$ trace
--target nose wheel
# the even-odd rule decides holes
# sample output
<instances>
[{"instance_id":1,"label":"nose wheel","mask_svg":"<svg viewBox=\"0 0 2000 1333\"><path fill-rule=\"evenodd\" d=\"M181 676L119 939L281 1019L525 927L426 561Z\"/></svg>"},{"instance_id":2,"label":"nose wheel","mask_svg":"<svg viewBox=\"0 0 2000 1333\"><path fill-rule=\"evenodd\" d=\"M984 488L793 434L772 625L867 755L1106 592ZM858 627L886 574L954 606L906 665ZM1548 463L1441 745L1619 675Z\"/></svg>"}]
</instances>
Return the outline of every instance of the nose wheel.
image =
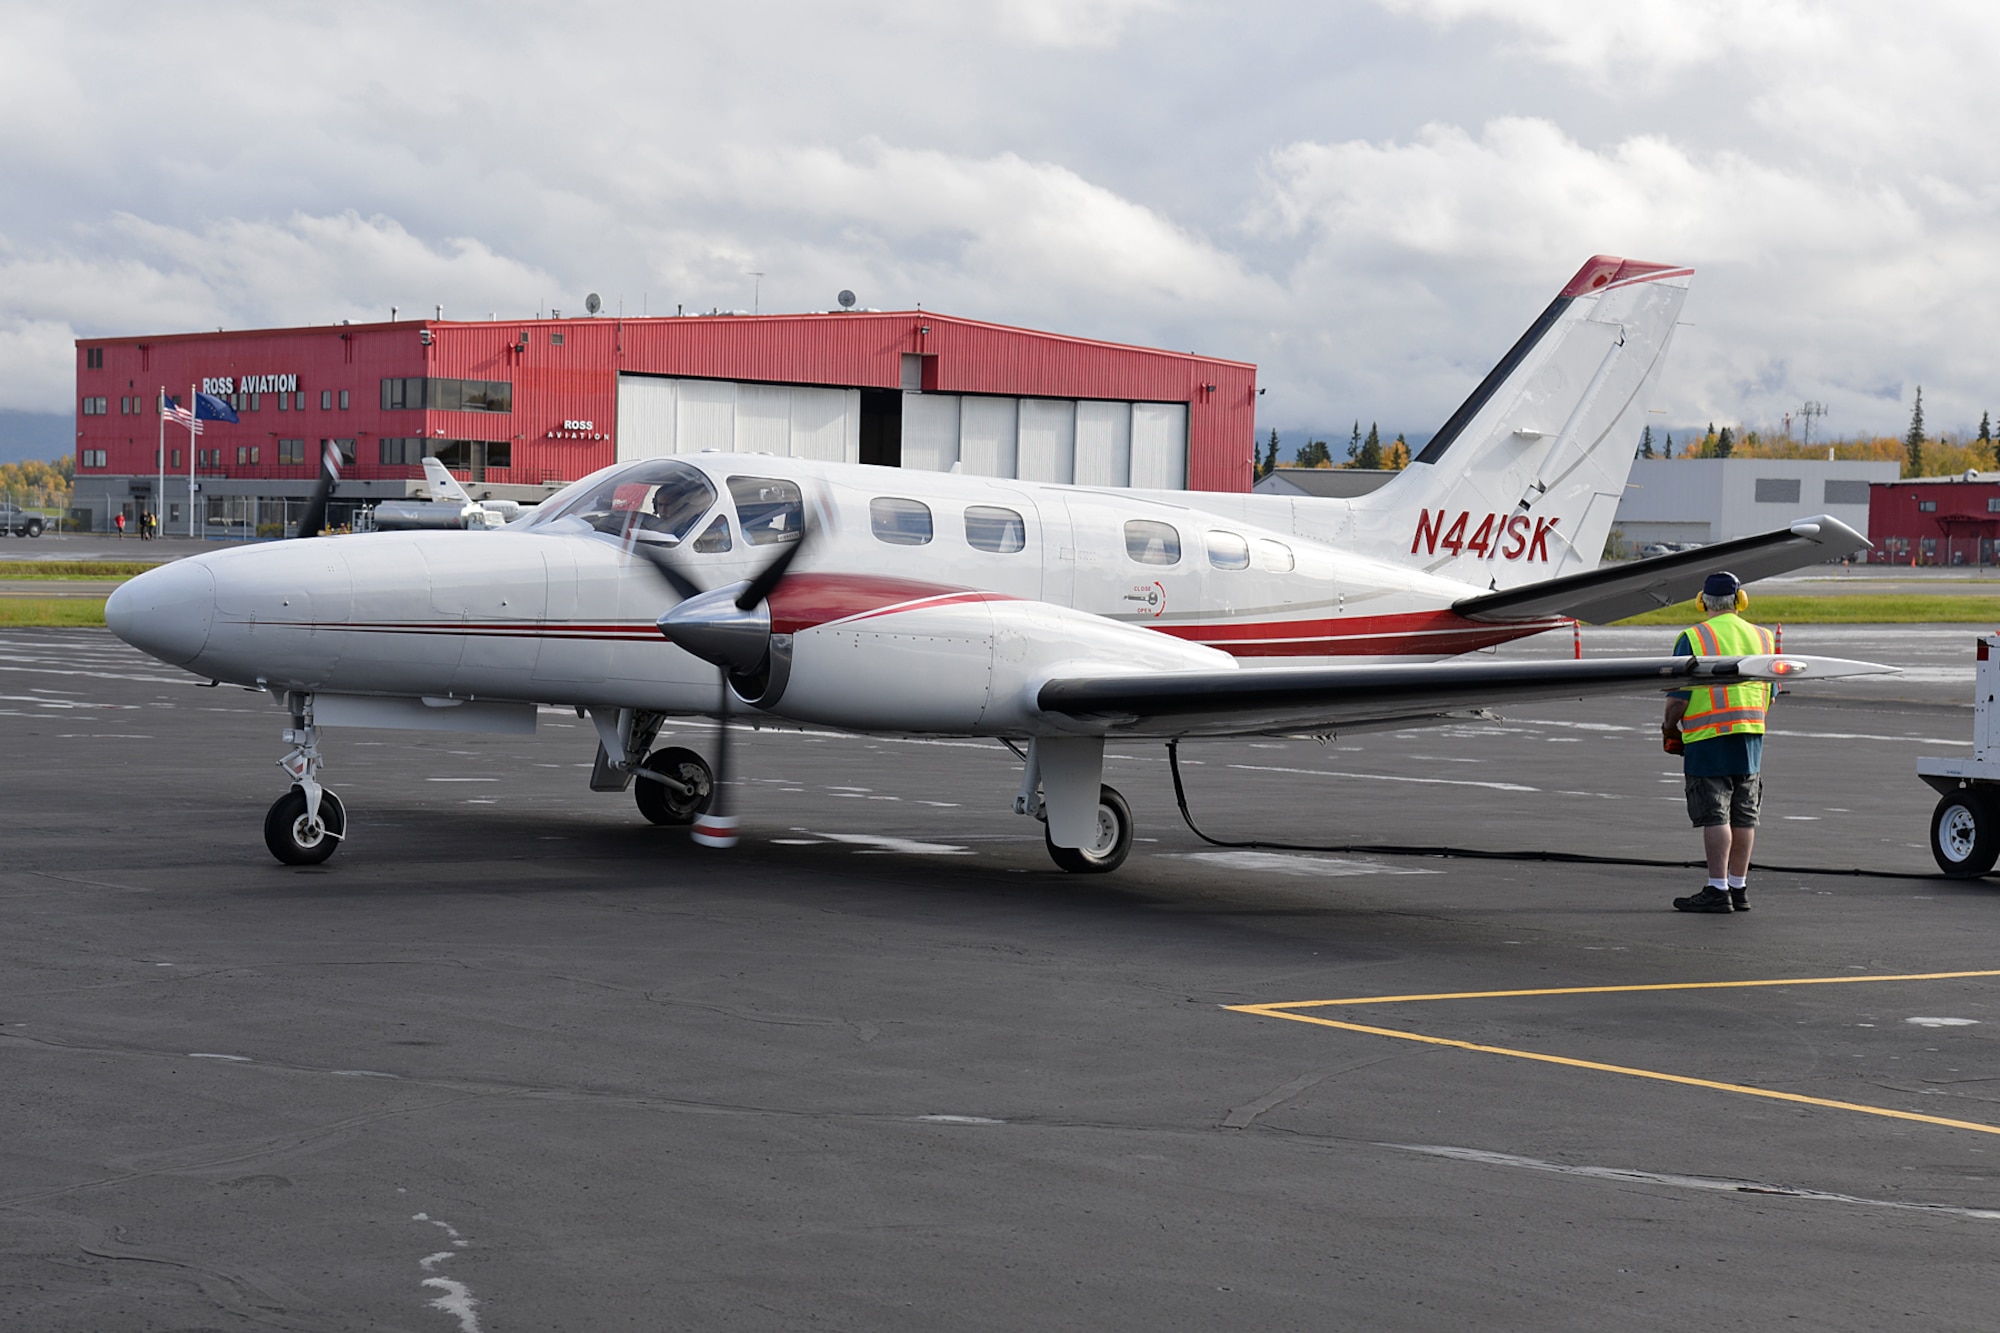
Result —
<instances>
[{"instance_id":1,"label":"nose wheel","mask_svg":"<svg viewBox=\"0 0 2000 1333\"><path fill-rule=\"evenodd\" d=\"M688 825L708 809L713 799L714 781L710 766L695 752L680 747L664 747L648 756L634 775L638 780L634 786L635 801L642 815L656 825Z\"/></svg>"},{"instance_id":2,"label":"nose wheel","mask_svg":"<svg viewBox=\"0 0 2000 1333\"><path fill-rule=\"evenodd\" d=\"M288 865L317 865L328 859L338 847L345 832L345 807L335 793L321 788L316 812L309 811L307 794L300 786L294 786L270 807L264 822L264 834L267 847L278 860Z\"/></svg>"}]
</instances>

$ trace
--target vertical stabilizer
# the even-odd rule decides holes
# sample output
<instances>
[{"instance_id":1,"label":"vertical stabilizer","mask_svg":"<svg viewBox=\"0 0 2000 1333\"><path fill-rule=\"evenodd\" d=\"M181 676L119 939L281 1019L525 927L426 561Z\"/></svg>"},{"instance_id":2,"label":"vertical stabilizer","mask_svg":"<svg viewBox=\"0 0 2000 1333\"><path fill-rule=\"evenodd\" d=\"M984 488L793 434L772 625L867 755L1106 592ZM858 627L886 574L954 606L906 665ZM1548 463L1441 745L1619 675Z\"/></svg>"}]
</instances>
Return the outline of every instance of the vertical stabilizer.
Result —
<instances>
[{"instance_id":1,"label":"vertical stabilizer","mask_svg":"<svg viewBox=\"0 0 2000 1333\"><path fill-rule=\"evenodd\" d=\"M1591 258L1397 479L1352 503L1351 537L1373 552L1482 587L1503 589L1593 569L1599 561L1646 419L1647 406L1691 279L1692 269L1599 256Z\"/></svg>"},{"instance_id":2,"label":"vertical stabilizer","mask_svg":"<svg viewBox=\"0 0 2000 1333\"><path fill-rule=\"evenodd\" d=\"M455 501L463 504L470 503L470 496L450 473L441 460L434 456L426 456L423 461L427 481L433 501Z\"/></svg>"}]
</instances>

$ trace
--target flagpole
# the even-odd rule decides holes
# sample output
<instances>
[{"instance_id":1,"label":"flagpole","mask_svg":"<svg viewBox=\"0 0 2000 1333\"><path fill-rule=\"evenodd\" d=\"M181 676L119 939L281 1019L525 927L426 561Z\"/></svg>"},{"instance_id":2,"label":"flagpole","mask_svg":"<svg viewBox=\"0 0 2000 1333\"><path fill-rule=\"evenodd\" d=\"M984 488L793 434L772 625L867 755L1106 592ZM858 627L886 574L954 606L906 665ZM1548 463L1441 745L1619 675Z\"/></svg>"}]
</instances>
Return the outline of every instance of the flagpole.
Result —
<instances>
[{"instance_id":1,"label":"flagpole","mask_svg":"<svg viewBox=\"0 0 2000 1333\"><path fill-rule=\"evenodd\" d=\"M156 414L159 419L159 444L156 460L158 475L155 503L160 511L155 517L155 532L164 535L163 523L165 516L164 465L165 455L164 444L166 391L161 385L156 401Z\"/></svg>"},{"instance_id":2,"label":"flagpole","mask_svg":"<svg viewBox=\"0 0 2000 1333\"><path fill-rule=\"evenodd\" d=\"M188 476L189 530L188 534L191 539L195 537L195 460L198 425L198 404L194 382L190 383L189 406L190 416L187 424L189 432L189 472Z\"/></svg>"}]
</instances>

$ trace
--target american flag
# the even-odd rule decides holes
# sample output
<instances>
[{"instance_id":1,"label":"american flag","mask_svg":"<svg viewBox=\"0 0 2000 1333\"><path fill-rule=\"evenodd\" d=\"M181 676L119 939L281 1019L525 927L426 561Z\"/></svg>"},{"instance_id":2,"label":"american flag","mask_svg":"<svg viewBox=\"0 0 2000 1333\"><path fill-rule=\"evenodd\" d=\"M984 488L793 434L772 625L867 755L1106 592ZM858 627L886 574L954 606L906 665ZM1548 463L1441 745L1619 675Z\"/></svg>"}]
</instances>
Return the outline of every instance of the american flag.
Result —
<instances>
[{"instance_id":1,"label":"american flag","mask_svg":"<svg viewBox=\"0 0 2000 1333\"><path fill-rule=\"evenodd\" d=\"M189 429L196 434L203 433L203 427L191 409L180 406L172 396L162 394L160 408L161 414L170 420Z\"/></svg>"}]
</instances>

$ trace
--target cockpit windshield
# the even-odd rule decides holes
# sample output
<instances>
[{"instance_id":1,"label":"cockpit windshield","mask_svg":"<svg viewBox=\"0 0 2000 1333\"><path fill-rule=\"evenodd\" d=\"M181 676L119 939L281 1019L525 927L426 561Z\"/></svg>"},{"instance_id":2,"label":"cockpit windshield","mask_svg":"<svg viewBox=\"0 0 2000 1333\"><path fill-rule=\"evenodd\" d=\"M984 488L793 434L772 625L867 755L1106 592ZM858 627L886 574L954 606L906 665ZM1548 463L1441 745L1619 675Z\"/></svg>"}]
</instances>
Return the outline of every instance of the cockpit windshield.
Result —
<instances>
[{"instance_id":1,"label":"cockpit windshield","mask_svg":"<svg viewBox=\"0 0 2000 1333\"><path fill-rule=\"evenodd\" d=\"M536 516L536 527L575 518L600 531L623 537L629 533L648 534L675 541L685 538L716 501L717 491L701 470L676 460L658 459L627 465L580 484L574 497L553 497Z\"/></svg>"}]
</instances>

